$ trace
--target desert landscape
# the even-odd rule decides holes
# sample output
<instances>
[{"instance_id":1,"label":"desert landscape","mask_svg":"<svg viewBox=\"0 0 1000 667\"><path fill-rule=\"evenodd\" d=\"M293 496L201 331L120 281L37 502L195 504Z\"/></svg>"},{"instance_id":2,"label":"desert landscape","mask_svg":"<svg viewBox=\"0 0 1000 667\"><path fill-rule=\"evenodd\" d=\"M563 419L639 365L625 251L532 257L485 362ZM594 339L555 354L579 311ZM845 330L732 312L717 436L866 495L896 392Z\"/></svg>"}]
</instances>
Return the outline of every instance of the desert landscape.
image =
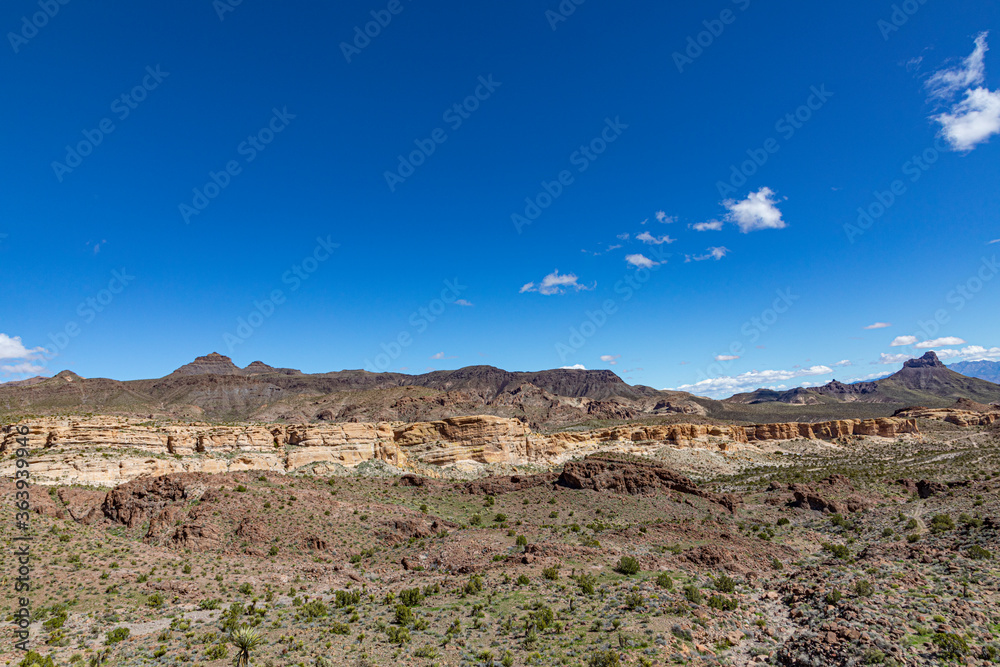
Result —
<instances>
[{"instance_id":1,"label":"desert landscape","mask_svg":"<svg viewBox=\"0 0 1000 667\"><path fill-rule=\"evenodd\" d=\"M987 665L1000 660L1000 568L996 559L1000 526L1000 386L949 370L932 351L886 379L860 387L831 386L764 397L744 395L721 401L627 385L612 373L570 370L518 375L482 366L428 377L352 372L313 375L256 364L240 370L225 356L210 354L158 380L119 382L64 373L0 387L4 496L15 497L20 459L30 472L31 616L27 631L35 651L22 658L6 640L8 665L225 665L246 657L255 665L687 665ZM16 548L17 507L4 505L4 544Z\"/></svg>"}]
</instances>

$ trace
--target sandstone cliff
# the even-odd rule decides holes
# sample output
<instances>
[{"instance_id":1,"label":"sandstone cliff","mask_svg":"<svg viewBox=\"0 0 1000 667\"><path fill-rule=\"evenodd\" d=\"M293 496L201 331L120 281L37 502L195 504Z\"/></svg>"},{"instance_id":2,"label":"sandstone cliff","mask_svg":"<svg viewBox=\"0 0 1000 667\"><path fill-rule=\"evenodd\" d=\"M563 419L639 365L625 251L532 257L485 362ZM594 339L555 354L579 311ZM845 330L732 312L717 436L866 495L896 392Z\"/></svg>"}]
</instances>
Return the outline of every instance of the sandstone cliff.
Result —
<instances>
[{"instance_id":1,"label":"sandstone cliff","mask_svg":"<svg viewBox=\"0 0 1000 667\"><path fill-rule=\"evenodd\" d=\"M793 439L832 439L847 436L893 437L903 434L919 434L914 419L845 420L815 424L796 423L738 426L688 424L624 426L590 431L535 434L520 420L490 416L458 417L432 422L403 423L259 424L224 426L196 423L156 423L127 418L99 417L41 418L20 423L30 428L31 469L33 480L40 483L83 484L114 486L140 477L186 472L216 473L255 470L290 472L318 462L353 466L368 460L382 460L398 467L470 465L494 463L553 465L600 451L650 455L665 446L705 448L729 452L762 441ZM14 467L15 434L10 424L3 429L0 452L7 460L0 464L0 475L12 476Z\"/></svg>"}]
</instances>

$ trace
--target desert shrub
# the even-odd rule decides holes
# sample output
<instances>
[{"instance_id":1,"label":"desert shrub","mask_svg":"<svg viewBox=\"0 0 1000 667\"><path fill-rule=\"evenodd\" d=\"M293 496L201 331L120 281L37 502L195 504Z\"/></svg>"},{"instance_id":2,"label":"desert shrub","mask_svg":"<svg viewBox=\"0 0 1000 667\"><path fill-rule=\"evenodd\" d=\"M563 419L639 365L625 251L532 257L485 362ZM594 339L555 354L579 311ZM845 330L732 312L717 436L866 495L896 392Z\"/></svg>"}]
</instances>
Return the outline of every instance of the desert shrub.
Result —
<instances>
[{"instance_id":1,"label":"desert shrub","mask_svg":"<svg viewBox=\"0 0 1000 667\"><path fill-rule=\"evenodd\" d=\"M503 523L507 521L507 515L503 513L497 513L492 520L496 523Z\"/></svg>"},{"instance_id":2,"label":"desert shrub","mask_svg":"<svg viewBox=\"0 0 1000 667\"><path fill-rule=\"evenodd\" d=\"M29 650L25 655L22 661L18 663L18 667L56 667L55 663L50 655L43 656L33 650Z\"/></svg>"},{"instance_id":3,"label":"desert shrub","mask_svg":"<svg viewBox=\"0 0 1000 667\"><path fill-rule=\"evenodd\" d=\"M965 554L971 559L978 560L988 560L992 558L992 552L978 545L972 545Z\"/></svg>"},{"instance_id":4,"label":"desert shrub","mask_svg":"<svg viewBox=\"0 0 1000 667\"><path fill-rule=\"evenodd\" d=\"M588 667L619 667L620 663L620 658L618 653L612 650L606 651L597 651L592 654L588 661Z\"/></svg>"},{"instance_id":5,"label":"desert shrub","mask_svg":"<svg viewBox=\"0 0 1000 667\"><path fill-rule=\"evenodd\" d=\"M595 591L596 578L591 574L585 573L577 576L577 583L581 590L586 595L594 595Z\"/></svg>"},{"instance_id":6,"label":"desert shrub","mask_svg":"<svg viewBox=\"0 0 1000 667\"><path fill-rule=\"evenodd\" d=\"M640 566L638 560L631 556L622 556L616 565L615 570L620 573L629 576L636 574L640 571Z\"/></svg>"},{"instance_id":7,"label":"desert shrub","mask_svg":"<svg viewBox=\"0 0 1000 667\"><path fill-rule=\"evenodd\" d=\"M688 584L684 589L684 594L686 599L693 604L702 604L703 598L701 591L697 586Z\"/></svg>"},{"instance_id":8,"label":"desert shrub","mask_svg":"<svg viewBox=\"0 0 1000 667\"><path fill-rule=\"evenodd\" d=\"M217 599L207 599L199 601L198 608L201 610L216 610L220 608L221 604L221 600Z\"/></svg>"},{"instance_id":9,"label":"desert shrub","mask_svg":"<svg viewBox=\"0 0 1000 667\"><path fill-rule=\"evenodd\" d=\"M402 604L408 607L414 607L419 606L422 602L424 597L419 588L413 588L411 589L406 589L400 592L400 600Z\"/></svg>"},{"instance_id":10,"label":"desert shrub","mask_svg":"<svg viewBox=\"0 0 1000 667\"><path fill-rule=\"evenodd\" d=\"M527 538L523 535L519 535L516 539L516 545L519 546L523 547L527 545L528 543Z\"/></svg>"},{"instance_id":11,"label":"desert shrub","mask_svg":"<svg viewBox=\"0 0 1000 667\"><path fill-rule=\"evenodd\" d=\"M955 524L951 517L946 514L939 514L932 517L930 524L931 530L936 533L954 530Z\"/></svg>"},{"instance_id":12,"label":"desert shrub","mask_svg":"<svg viewBox=\"0 0 1000 667\"><path fill-rule=\"evenodd\" d=\"M465 585L463 591L464 589L465 594L472 595L482 591L483 589L482 577L478 575L473 575Z\"/></svg>"},{"instance_id":13,"label":"desert shrub","mask_svg":"<svg viewBox=\"0 0 1000 667\"><path fill-rule=\"evenodd\" d=\"M640 592L634 591L626 595L625 605L630 610L634 610L645 605L645 600Z\"/></svg>"},{"instance_id":14,"label":"desert shrub","mask_svg":"<svg viewBox=\"0 0 1000 667\"><path fill-rule=\"evenodd\" d=\"M338 608L344 608L359 604L362 595L360 591L356 591L338 590L335 594L335 606Z\"/></svg>"},{"instance_id":15,"label":"desert shrub","mask_svg":"<svg viewBox=\"0 0 1000 667\"><path fill-rule=\"evenodd\" d=\"M516 581L517 585L522 586L528 585L530 582L529 578L525 574L520 574Z\"/></svg>"},{"instance_id":16,"label":"desert shrub","mask_svg":"<svg viewBox=\"0 0 1000 667\"><path fill-rule=\"evenodd\" d=\"M714 584L717 591L725 593L731 593L735 592L735 588L736 582L727 575L723 574L715 580Z\"/></svg>"},{"instance_id":17,"label":"desert shrub","mask_svg":"<svg viewBox=\"0 0 1000 667\"><path fill-rule=\"evenodd\" d=\"M671 576L666 572L661 572L656 579L656 583L658 586L667 590L673 590L674 582Z\"/></svg>"},{"instance_id":18,"label":"desert shrub","mask_svg":"<svg viewBox=\"0 0 1000 667\"><path fill-rule=\"evenodd\" d=\"M228 647L224 644L215 644L210 646L206 652L206 659L211 660L218 660L228 658Z\"/></svg>"},{"instance_id":19,"label":"desert shrub","mask_svg":"<svg viewBox=\"0 0 1000 667\"><path fill-rule=\"evenodd\" d=\"M968 654L969 648L967 641L959 635L952 633L943 633L939 632L934 635L932 639L933 643L937 646L939 654L944 658L950 660L956 660Z\"/></svg>"},{"instance_id":20,"label":"desert shrub","mask_svg":"<svg viewBox=\"0 0 1000 667\"><path fill-rule=\"evenodd\" d=\"M120 627L107 632L105 644L109 645L123 641L128 638L130 631L128 628Z\"/></svg>"},{"instance_id":21,"label":"desert shrub","mask_svg":"<svg viewBox=\"0 0 1000 667\"><path fill-rule=\"evenodd\" d=\"M709 598L708 604L711 608L723 611L733 611L737 609L738 605L738 601L734 598L718 595L714 595Z\"/></svg>"},{"instance_id":22,"label":"desert shrub","mask_svg":"<svg viewBox=\"0 0 1000 667\"><path fill-rule=\"evenodd\" d=\"M837 558L844 560L849 560L851 556L851 550L845 545L827 543L823 543L822 547L832 555Z\"/></svg>"},{"instance_id":23,"label":"desert shrub","mask_svg":"<svg viewBox=\"0 0 1000 667\"><path fill-rule=\"evenodd\" d=\"M544 578L548 580L558 580L559 576L559 566L551 566L546 568L542 572Z\"/></svg>"},{"instance_id":24,"label":"desert shrub","mask_svg":"<svg viewBox=\"0 0 1000 667\"><path fill-rule=\"evenodd\" d=\"M251 584L247 583L242 583L238 589L240 593L246 596L251 596L253 593L253 589Z\"/></svg>"},{"instance_id":25,"label":"desert shrub","mask_svg":"<svg viewBox=\"0 0 1000 667\"><path fill-rule=\"evenodd\" d=\"M336 621L332 623L330 630L335 634L342 635L346 635L350 634L351 630L349 625L342 622Z\"/></svg>"},{"instance_id":26,"label":"desert shrub","mask_svg":"<svg viewBox=\"0 0 1000 667\"><path fill-rule=\"evenodd\" d=\"M159 608L163 606L164 602L164 596L160 593L154 593L147 598L147 603L149 607L155 608Z\"/></svg>"},{"instance_id":27,"label":"desert shrub","mask_svg":"<svg viewBox=\"0 0 1000 667\"><path fill-rule=\"evenodd\" d=\"M481 523L482 519L481 515L477 513L472 515L469 520L469 524L473 526L477 526Z\"/></svg>"},{"instance_id":28,"label":"desert shrub","mask_svg":"<svg viewBox=\"0 0 1000 667\"><path fill-rule=\"evenodd\" d=\"M916 533L914 533L907 536L907 542L910 543L915 543L919 541L920 539L920 535Z\"/></svg>"},{"instance_id":29,"label":"desert shrub","mask_svg":"<svg viewBox=\"0 0 1000 667\"><path fill-rule=\"evenodd\" d=\"M780 527L781 526L789 525L790 524L790 520L786 517L782 517L777 520L776 525Z\"/></svg>"},{"instance_id":30,"label":"desert shrub","mask_svg":"<svg viewBox=\"0 0 1000 667\"><path fill-rule=\"evenodd\" d=\"M552 624L554 617L554 612L547 606L541 605L529 616L539 631L543 631Z\"/></svg>"},{"instance_id":31,"label":"desert shrub","mask_svg":"<svg viewBox=\"0 0 1000 667\"><path fill-rule=\"evenodd\" d=\"M436 647L428 645L418 648L414 651L414 656L419 657L432 659L438 657L438 652Z\"/></svg>"},{"instance_id":32,"label":"desert shrub","mask_svg":"<svg viewBox=\"0 0 1000 667\"><path fill-rule=\"evenodd\" d=\"M917 529L919 524L915 518L910 518L905 525L905 530L913 530Z\"/></svg>"},{"instance_id":33,"label":"desert shrub","mask_svg":"<svg viewBox=\"0 0 1000 667\"><path fill-rule=\"evenodd\" d=\"M310 620L327 616L328 612L327 605L317 598L308 602L303 605L300 610L300 614L305 618Z\"/></svg>"},{"instance_id":34,"label":"desert shrub","mask_svg":"<svg viewBox=\"0 0 1000 667\"><path fill-rule=\"evenodd\" d=\"M854 591L858 596L867 597L873 594L874 588L870 582L866 580L860 580L855 583Z\"/></svg>"},{"instance_id":35,"label":"desert shrub","mask_svg":"<svg viewBox=\"0 0 1000 667\"><path fill-rule=\"evenodd\" d=\"M836 605L842 598L842 594L838 589L834 589L825 595L824 600L827 605Z\"/></svg>"},{"instance_id":36,"label":"desert shrub","mask_svg":"<svg viewBox=\"0 0 1000 667\"><path fill-rule=\"evenodd\" d=\"M395 616L397 625L408 625L413 622L413 612L404 604L396 604L396 612Z\"/></svg>"}]
</instances>

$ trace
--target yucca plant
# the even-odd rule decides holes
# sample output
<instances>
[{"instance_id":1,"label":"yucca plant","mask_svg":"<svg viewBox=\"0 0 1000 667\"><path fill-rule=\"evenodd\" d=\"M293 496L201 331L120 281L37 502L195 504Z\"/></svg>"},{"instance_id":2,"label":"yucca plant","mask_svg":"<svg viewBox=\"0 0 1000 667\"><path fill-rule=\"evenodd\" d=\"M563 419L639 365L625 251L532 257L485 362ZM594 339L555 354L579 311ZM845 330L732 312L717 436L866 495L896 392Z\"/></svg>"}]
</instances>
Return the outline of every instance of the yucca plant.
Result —
<instances>
[{"instance_id":1,"label":"yucca plant","mask_svg":"<svg viewBox=\"0 0 1000 667\"><path fill-rule=\"evenodd\" d=\"M263 638L257 630L246 625L241 625L240 627L232 631L229 637L229 642L235 647L237 652L234 661L234 667L249 667L250 663L251 653L259 646L263 643Z\"/></svg>"}]
</instances>

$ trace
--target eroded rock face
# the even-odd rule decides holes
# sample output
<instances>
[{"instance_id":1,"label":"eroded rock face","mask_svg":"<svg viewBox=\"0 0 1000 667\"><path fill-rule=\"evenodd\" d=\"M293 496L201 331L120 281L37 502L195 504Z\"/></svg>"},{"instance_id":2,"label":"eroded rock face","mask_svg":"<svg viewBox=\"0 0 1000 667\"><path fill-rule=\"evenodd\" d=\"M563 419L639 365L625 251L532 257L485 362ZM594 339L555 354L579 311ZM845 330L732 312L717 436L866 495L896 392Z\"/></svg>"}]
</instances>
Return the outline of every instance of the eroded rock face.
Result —
<instances>
[{"instance_id":1,"label":"eroded rock face","mask_svg":"<svg viewBox=\"0 0 1000 667\"><path fill-rule=\"evenodd\" d=\"M141 477L183 473L221 473L253 470L287 472L318 463L334 463L350 467L369 460L381 460L398 467L490 464L494 463L554 465L601 451L623 454L651 455L664 446L732 451L760 442L793 439L831 439L846 436L894 436L919 433L913 419L844 420L814 424L793 423L739 426L701 424L631 425L580 432L536 434L521 420L483 415L413 423L373 422L297 424L255 424L220 426L201 423L158 423L118 417L46 418L28 421L33 479L46 483L115 486ZM10 454L16 447L14 430L8 427L0 442L0 455ZM13 460L0 461L0 475L13 471Z\"/></svg>"},{"instance_id":2,"label":"eroded rock face","mask_svg":"<svg viewBox=\"0 0 1000 667\"><path fill-rule=\"evenodd\" d=\"M909 408L897 412L896 416L912 419L933 419L948 422L962 427L977 426L989 426L996 423L1000 423L1000 411L988 406L986 410L970 410L955 408L927 408L919 407Z\"/></svg>"},{"instance_id":3,"label":"eroded rock face","mask_svg":"<svg viewBox=\"0 0 1000 667\"><path fill-rule=\"evenodd\" d=\"M691 480L666 467L645 462L633 461L623 461L601 458L590 458L566 463L557 484L573 489L587 489L634 495L651 495L665 491L673 491L698 497L720 504L733 511L740 501L732 494L716 494L699 489Z\"/></svg>"}]
</instances>

